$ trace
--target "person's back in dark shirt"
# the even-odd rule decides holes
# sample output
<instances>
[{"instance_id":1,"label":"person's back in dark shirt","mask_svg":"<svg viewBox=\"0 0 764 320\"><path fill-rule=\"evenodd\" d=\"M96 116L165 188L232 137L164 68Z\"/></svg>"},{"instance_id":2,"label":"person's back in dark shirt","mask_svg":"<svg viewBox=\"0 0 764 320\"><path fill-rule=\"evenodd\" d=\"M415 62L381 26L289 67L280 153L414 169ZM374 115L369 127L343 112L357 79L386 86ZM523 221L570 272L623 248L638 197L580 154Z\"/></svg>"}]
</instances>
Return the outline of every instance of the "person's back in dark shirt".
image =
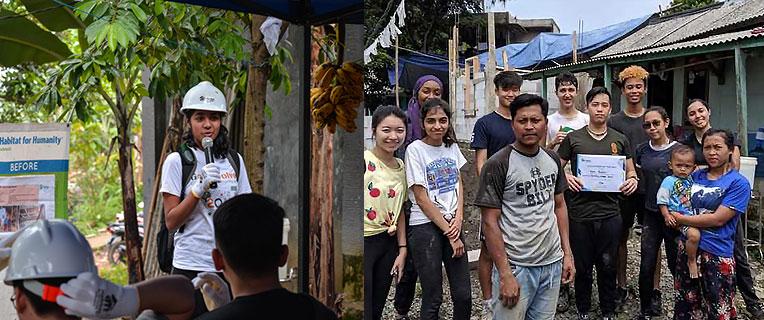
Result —
<instances>
[{"instance_id":1,"label":"person's back in dark shirt","mask_svg":"<svg viewBox=\"0 0 764 320\"><path fill-rule=\"evenodd\" d=\"M256 319L294 319L317 320L333 320L338 319L336 315L325 306L312 297L307 295L292 293L285 289L281 288L252 295L239 297L235 299L230 303L195 319L200 320L228 320L245 319L249 320Z\"/></svg>"}]
</instances>

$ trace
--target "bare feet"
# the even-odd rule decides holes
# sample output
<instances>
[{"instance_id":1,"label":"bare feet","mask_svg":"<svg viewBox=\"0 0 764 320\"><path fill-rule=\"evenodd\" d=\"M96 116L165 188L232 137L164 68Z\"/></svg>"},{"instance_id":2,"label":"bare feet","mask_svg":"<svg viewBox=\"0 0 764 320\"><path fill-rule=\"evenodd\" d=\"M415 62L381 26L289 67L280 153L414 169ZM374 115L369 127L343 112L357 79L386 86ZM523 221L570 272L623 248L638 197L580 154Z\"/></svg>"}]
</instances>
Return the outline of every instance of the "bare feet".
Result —
<instances>
[{"instance_id":1,"label":"bare feet","mask_svg":"<svg viewBox=\"0 0 764 320\"><path fill-rule=\"evenodd\" d=\"M689 260L688 262L688 266L691 280L692 279L697 279L699 276L698 267L696 261L692 260Z\"/></svg>"}]
</instances>

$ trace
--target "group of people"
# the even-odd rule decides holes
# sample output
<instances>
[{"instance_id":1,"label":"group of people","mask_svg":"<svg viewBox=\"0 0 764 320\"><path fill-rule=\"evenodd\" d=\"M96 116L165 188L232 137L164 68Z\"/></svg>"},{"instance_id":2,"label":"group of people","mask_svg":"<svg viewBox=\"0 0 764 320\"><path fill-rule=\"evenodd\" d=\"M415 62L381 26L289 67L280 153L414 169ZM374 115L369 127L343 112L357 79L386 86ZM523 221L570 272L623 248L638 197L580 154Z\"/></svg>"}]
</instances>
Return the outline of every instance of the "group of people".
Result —
<instances>
[{"instance_id":1,"label":"group of people","mask_svg":"<svg viewBox=\"0 0 764 320\"><path fill-rule=\"evenodd\" d=\"M295 294L281 287L277 268L287 263L288 249L282 242L285 212L276 201L251 191L241 156L231 150L226 128L221 122L227 114L227 104L221 91L205 80L186 92L181 110L185 117L187 130L183 135L183 145L180 150L169 155L163 165L161 187L166 227L174 234L174 249L171 275L160 277L126 286L120 286L99 277L91 248L84 236L68 221L55 219L38 221L0 242L0 265L7 266L5 284L14 287L12 301L20 319L108 319L137 316L142 320L159 319L337 319L336 315L315 299L305 294ZM208 138L214 142L211 147L202 142Z\"/></svg>"},{"instance_id":2,"label":"group of people","mask_svg":"<svg viewBox=\"0 0 764 320\"><path fill-rule=\"evenodd\" d=\"M742 215L746 211L752 187L739 172L740 151L732 132L710 128L711 108L702 100L691 100L684 110L693 131L675 140L670 118L664 107L644 105L650 73L636 65L619 72L618 82L627 105L613 115L611 92L597 85L585 94L585 113L576 109L575 100L579 93L577 77L566 72L555 77L555 88L560 109L549 116L548 102L537 94L521 94L522 77L512 71L501 72L493 79L500 107L476 121L471 141L479 181L475 199L466 199L460 171L467 162L456 141L451 107L439 97L444 85L434 76L423 76L416 83L406 112L394 106L379 106L372 116L373 149L365 151L364 197L365 305L367 319L381 319L391 286L395 285L394 307L397 319L408 319L418 277L421 284L421 319L439 319L443 298L443 269L448 280L454 319L470 319L472 307L471 281L464 241L465 202L481 210L479 272L483 319L553 319L556 313L566 309L570 291L574 292L578 319L590 319L592 287L595 267L601 318L612 319L629 298L626 271L628 253L626 244L636 221L640 229L639 285L640 319L663 317L660 283L661 243L665 243L666 261L674 282L674 309L675 319L736 319L734 299L737 286L753 318L764 317L743 246ZM623 177L617 190L593 191L579 173L580 161L599 156L623 158Z\"/></svg>"}]
</instances>

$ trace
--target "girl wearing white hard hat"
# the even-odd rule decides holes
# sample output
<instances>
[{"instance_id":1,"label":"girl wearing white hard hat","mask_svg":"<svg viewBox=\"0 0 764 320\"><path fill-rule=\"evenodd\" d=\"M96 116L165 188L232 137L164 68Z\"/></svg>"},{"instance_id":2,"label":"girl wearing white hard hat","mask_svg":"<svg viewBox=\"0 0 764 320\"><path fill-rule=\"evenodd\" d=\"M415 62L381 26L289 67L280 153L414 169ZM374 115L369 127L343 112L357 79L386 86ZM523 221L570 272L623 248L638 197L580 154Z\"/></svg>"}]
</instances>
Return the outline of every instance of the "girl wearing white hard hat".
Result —
<instances>
[{"instance_id":1,"label":"girl wearing white hard hat","mask_svg":"<svg viewBox=\"0 0 764 320\"><path fill-rule=\"evenodd\" d=\"M170 233L174 232L174 250L171 273L180 274L192 279L200 272L216 272L217 268L213 262L211 255L214 244L213 215L218 206L227 200L239 194L252 192L240 154L231 150L226 128L222 124L222 120L227 114L227 107L224 94L209 82L203 81L189 90L184 97L181 112L183 112L188 129L183 133L183 144L180 150L169 155L163 164L161 190L163 198L165 223ZM207 311L201 293L197 290L194 317ZM184 167L194 169L184 175ZM205 146L209 154L205 156ZM212 147L208 146L211 139Z\"/></svg>"}]
</instances>

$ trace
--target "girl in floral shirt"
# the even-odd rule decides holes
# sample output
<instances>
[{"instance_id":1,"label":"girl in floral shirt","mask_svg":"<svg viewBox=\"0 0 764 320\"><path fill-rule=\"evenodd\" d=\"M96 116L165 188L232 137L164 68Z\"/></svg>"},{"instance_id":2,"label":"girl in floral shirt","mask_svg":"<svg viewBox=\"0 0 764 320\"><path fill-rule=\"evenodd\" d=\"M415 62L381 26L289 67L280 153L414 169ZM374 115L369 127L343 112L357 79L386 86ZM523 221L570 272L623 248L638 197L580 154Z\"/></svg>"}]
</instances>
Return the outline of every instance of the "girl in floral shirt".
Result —
<instances>
[{"instance_id":1,"label":"girl in floral shirt","mask_svg":"<svg viewBox=\"0 0 764 320\"><path fill-rule=\"evenodd\" d=\"M371 313L373 319L381 319L382 313L392 280L398 282L403 272L407 253L404 215L401 214L407 188L404 161L394 157L394 153L402 144L406 137L406 114L395 106L385 106L377 108L372 117L372 133L375 140L375 148L364 152L365 167L364 182L364 287L365 297L364 310Z\"/></svg>"}]
</instances>

